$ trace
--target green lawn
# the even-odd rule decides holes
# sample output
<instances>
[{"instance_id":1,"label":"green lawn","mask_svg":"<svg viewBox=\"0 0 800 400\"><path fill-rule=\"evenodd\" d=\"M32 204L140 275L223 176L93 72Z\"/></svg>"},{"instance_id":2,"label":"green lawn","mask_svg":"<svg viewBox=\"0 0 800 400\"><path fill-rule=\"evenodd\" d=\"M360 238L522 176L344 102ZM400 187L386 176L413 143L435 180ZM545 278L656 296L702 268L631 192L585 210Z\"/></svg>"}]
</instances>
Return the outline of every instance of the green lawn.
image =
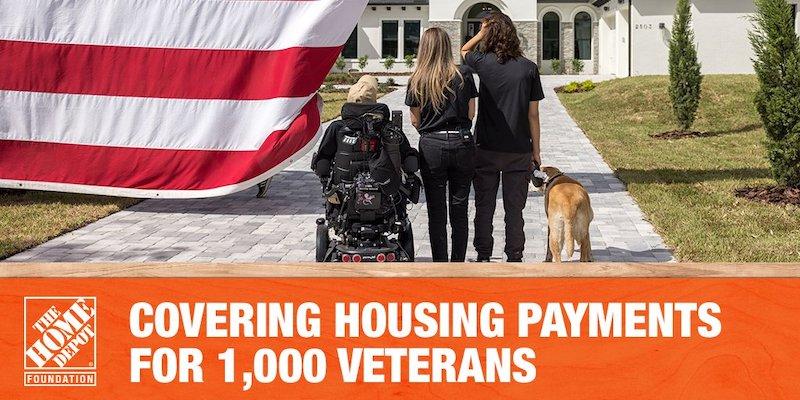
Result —
<instances>
[{"instance_id":1,"label":"green lawn","mask_svg":"<svg viewBox=\"0 0 800 400\"><path fill-rule=\"evenodd\" d=\"M34 246L61 234L78 228L136 203L138 200L132 199L48 192L28 191L30 192L0 192L0 259Z\"/></svg>"},{"instance_id":2,"label":"green lawn","mask_svg":"<svg viewBox=\"0 0 800 400\"><path fill-rule=\"evenodd\" d=\"M773 183L762 144L765 134L753 103L757 82L754 76L745 75L705 76L701 104L694 130L708 132L708 137L667 141L653 139L647 135L675 129L667 88L668 77L638 77L602 82L593 92L574 94L559 94L562 102L614 170L669 245L675 248L681 261L718 262L800 262L800 208L791 206L778 206L756 203L734 197L733 190L744 186Z\"/></svg>"},{"instance_id":3,"label":"green lawn","mask_svg":"<svg viewBox=\"0 0 800 400\"><path fill-rule=\"evenodd\" d=\"M139 202L139 200L132 199L50 192L30 191L26 192L0 192L0 259L6 258L14 254L42 243L64 233L81 227ZM326 121L337 117L348 93L321 93L324 100L322 120Z\"/></svg>"}]
</instances>

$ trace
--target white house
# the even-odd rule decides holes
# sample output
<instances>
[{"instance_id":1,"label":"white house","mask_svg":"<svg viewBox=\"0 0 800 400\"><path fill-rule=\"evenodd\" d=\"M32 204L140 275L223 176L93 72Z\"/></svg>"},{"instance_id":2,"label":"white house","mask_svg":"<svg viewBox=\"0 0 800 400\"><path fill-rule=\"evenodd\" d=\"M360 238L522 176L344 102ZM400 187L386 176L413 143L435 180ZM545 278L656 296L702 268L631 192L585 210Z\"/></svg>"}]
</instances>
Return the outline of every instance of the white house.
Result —
<instances>
[{"instance_id":1,"label":"white house","mask_svg":"<svg viewBox=\"0 0 800 400\"><path fill-rule=\"evenodd\" d=\"M389 55L397 60L391 71L405 72L404 57L415 54L421 31L434 25L446 30L453 40L453 54L480 26L479 14L488 10L499 10L509 15L517 25L526 56L538 63L544 72L551 72L552 60L561 60L562 64L571 65L573 58L583 60L585 74L611 74L620 76L667 74L668 43L676 0L395 0L371 0L343 51L350 67L357 68L357 58L364 55L369 59L366 71L386 71L383 62ZM753 0L692 0L694 27L700 60L705 74L736 73L752 73L752 52L746 33L753 26L747 17L754 11ZM786 0L793 4L796 28L800 31L797 0Z\"/></svg>"}]
</instances>

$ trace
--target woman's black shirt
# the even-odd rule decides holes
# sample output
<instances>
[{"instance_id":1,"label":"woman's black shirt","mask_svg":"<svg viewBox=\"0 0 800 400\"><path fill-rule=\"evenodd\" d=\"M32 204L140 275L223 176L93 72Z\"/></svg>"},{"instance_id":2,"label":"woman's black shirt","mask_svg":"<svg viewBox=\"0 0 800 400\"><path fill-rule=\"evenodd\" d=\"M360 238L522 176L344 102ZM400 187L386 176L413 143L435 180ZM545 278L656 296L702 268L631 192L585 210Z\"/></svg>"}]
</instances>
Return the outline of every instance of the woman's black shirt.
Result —
<instances>
[{"instance_id":1,"label":"woman's black shirt","mask_svg":"<svg viewBox=\"0 0 800 400\"><path fill-rule=\"evenodd\" d=\"M457 131L463 129L471 129L472 123L468 116L469 102L472 98L478 97L478 92L475 85L472 70L468 67L462 66L458 68L462 76L456 75L448 85L453 92L446 90L446 103L438 113L430 103L422 104L408 90L406 95L405 104L410 107L419 107L421 119L417 131L423 135L429 133L444 131Z\"/></svg>"}]
</instances>

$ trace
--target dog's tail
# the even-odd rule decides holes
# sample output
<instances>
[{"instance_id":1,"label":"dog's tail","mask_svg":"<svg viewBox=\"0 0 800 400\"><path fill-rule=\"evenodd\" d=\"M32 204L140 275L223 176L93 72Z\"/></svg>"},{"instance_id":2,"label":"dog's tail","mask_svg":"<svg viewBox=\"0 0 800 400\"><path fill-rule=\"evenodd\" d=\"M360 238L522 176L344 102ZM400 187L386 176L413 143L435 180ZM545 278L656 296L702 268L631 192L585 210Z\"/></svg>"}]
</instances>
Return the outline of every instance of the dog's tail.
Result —
<instances>
[{"instance_id":1,"label":"dog's tail","mask_svg":"<svg viewBox=\"0 0 800 400\"><path fill-rule=\"evenodd\" d=\"M564 249L567 261L571 260L573 256L575 243L573 229L574 225L573 223L575 215L573 214L566 214L564 217L564 225L563 229L564 241Z\"/></svg>"}]
</instances>

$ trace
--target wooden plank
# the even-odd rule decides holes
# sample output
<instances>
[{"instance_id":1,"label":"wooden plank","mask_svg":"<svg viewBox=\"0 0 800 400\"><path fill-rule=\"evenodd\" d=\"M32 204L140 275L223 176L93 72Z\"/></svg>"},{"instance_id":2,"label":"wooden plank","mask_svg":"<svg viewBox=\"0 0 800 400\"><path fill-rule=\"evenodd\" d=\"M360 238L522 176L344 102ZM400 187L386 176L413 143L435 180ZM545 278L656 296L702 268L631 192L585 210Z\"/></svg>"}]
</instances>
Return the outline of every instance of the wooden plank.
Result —
<instances>
[{"instance_id":1,"label":"wooden plank","mask_svg":"<svg viewBox=\"0 0 800 400\"><path fill-rule=\"evenodd\" d=\"M501 278L524 277L574 277L579 278L602 277L777 277L800 277L800 264L745 264L723 263L706 264L692 263L678 263L650 264L646 263L536 264L509 264L503 263L481 264L476 263L452 264L419 263L403 264L283 264L279 263L263 264L139 263L0 263L0 277L192 277L401 277L488 277Z\"/></svg>"}]
</instances>

